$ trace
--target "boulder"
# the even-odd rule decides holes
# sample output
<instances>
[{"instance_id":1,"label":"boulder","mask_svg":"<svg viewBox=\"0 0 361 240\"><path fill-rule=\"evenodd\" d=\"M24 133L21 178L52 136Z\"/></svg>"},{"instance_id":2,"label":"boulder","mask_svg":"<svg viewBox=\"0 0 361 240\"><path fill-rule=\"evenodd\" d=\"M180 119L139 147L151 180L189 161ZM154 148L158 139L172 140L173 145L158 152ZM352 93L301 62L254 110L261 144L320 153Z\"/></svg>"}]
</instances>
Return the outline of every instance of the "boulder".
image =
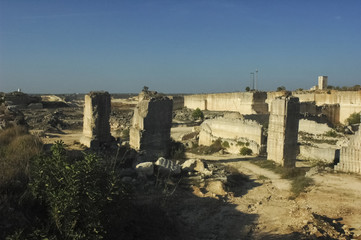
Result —
<instances>
[{"instance_id":1,"label":"boulder","mask_svg":"<svg viewBox=\"0 0 361 240\"><path fill-rule=\"evenodd\" d=\"M136 165L135 169L138 174L139 175L143 175L150 176L154 174L154 166L153 162L142 162L144 163L140 163Z\"/></svg>"},{"instance_id":2,"label":"boulder","mask_svg":"<svg viewBox=\"0 0 361 240\"><path fill-rule=\"evenodd\" d=\"M201 160L197 159L190 159L186 161L182 164L182 170L189 171L195 171L208 176L211 175L212 175L212 171L210 171L206 168L204 163Z\"/></svg>"},{"instance_id":3,"label":"boulder","mask_svg":"<svg viewBox=\"0 0 361 240\"><path fill-rule=\"evenodd\" d=\"M160 157L155 163L156 166L158 166L158 169L160 173L165 174L179 174L181 171L181 166L178 164L173 162L173 161L165 159L166 158Z\"/></svg>"},{"instance_id":4,"label":"boulder","mask_svg":"<svg viewBox=\"0 0 361 240\"><path fill-rule=\"evenodd\" d=\"M207 191L215 194L216 195L224 196L228 194L227 193L224 189L224 184L220 181L211 181L207 183L206 189Z\"/></svg>"}]
</instances>

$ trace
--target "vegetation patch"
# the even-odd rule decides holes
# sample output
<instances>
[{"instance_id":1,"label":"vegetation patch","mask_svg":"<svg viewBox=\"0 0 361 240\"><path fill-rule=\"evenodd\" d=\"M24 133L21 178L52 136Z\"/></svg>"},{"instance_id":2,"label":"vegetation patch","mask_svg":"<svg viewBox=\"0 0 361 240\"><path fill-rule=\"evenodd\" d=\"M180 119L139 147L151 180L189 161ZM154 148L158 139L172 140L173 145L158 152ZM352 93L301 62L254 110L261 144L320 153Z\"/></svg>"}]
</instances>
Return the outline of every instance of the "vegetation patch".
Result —
<instances>
[{"instance_id":1,"label":"vegetation patch","mask_svg":"<svg viewBox=\"0 0 361 240\"><path fill-rule=\"evenodd\" d=\"M342 135L337 133L336 131L332 130L328 131L324 134L324 136L329 137L337 138L342 137Z\"/></svg>"},{"instance_id":2,"label":"vegetation patch","mask_svg":"<svg viewBox=\"0 0 361 240\"><path fill-rule=\"evenodd\" d=\"M360 123L361 120L360 115L361 113L353 113L345 120L346 124L350 125Z\"/></svg>"},{"instance_id":3,"label":"vegetation patch","mask_svg":"<svg viewBox=\"0 0 361 240\"><path fill-rule=\"evenodd\" d=\"M201 146L195 145L192 149L188 150L193 153L200 154L205 154L207 155L215 153L220 151L225 148L222 146L222 142L221 139L216 139L210 146L206 146L200 145Z\"/></svg>"},{"instance_id":4,"label":"vegetation patch","mask_svg":"<svg viewBox=\"0 0 361 240\"><path fill-rule=\"evenodd\" d=\"M198 108L196 109L192 112L192 117L196 120L200 120L198 119L203 120L204 118L204 113Z\"/></svg>"},{"instance_id":5,"label":"vegetation patch","mask_svg":"<svg viewBox=\"0 0 361 240\"><path fill-rule=\"evenodd\" d=\"M228 141L224 141L222 144L223 147L225 148L229 148L230 146L230 145Z\"/></svg>"},{"instance_id":6,"label":"vegetation patch","mask_svg":"<svg viewBox=\"0 0 361 240\"><path fill-rule=\"evenodd\" d=\"M247 155L252 155L253 152L250 148L246 147L242 147L240 150L240 155L244 156Z\"/></svg>"}]
</instances>

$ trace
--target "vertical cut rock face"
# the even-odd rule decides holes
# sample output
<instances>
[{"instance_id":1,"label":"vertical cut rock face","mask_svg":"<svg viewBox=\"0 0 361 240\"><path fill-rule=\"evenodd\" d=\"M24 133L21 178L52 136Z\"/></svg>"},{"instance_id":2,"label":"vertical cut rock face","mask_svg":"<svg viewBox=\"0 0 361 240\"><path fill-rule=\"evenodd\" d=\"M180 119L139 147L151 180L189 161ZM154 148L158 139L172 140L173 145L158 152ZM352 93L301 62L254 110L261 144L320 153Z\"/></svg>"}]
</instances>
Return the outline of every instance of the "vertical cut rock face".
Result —
<instances>
[{"instance_id":1,"label":"vertical cut rock face","mask_svg":"<svg viewBox=\"0 0 361 240\"><path fill-rule=\"evenodd\" d=\"M96 148L104 144L109 143L112 139L110 132L110 126L109 122L111 107L111 100L109 92L91 92L85 96L84 114L83 123L83 135L80 142L85 145L92 148Z\"/></svg>"},{"instance_id":2,"label":"vertical cut rock face","mask_svg":"<svg viewBox=\"0 0 361 240\"><path fill-rule=\"evenodd\" d=\"M361 174L361 129L356 132L356 134L350 139L350 143L348 147L343 147L340 152L340 162L335 166L335 170L338 170L348 172L352 172L356 173Z\"/></svg>"},{"instance_id":3,"label":"vertical cut rock face","mask_svg":"<svg viewBox=\"0 0 361 240\"><path fill-rule=\"evenodd\" d=\"M297 146L297 142L299 122L299 114L300 106L299 99L294 97L282 97L274 100L271 104L267 145L267 159L272 160L280 164L285 167L294 167L297 154L298 151Z\"/></svg>"},{"instance_id":4,"label":"vertical cut rock face","mask_svg":"<svg viewBox=\"0 0 361 240\"><path fill-rule=\"evenodd\" d=\"M141 97L139 102L134 111L132 126L130 129L130 146L139 151L145 151L147 159L154 161L158 159L158 157L166 157L169 155L170 141L170 133L172 121L172 115L173 101L167 97L159 96L155 96L145 97Z\"/></svg>"}]
</instances>

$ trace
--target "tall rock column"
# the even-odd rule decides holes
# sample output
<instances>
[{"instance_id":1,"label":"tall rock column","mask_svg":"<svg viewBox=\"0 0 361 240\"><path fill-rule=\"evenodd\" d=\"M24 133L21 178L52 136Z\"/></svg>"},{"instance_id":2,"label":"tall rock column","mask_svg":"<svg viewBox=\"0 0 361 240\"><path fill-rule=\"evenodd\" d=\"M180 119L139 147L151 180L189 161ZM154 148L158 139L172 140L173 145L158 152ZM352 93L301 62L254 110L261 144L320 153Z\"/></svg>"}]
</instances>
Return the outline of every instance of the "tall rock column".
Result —
<instances>
[{"instance_id":1,"label":"tall rock column","mask_svg":"<svg viewBox=\"0 0 361 240\"><path fill-rule=\"evenodd\" d=\"M109 121L111 109L111 100L109 92L91 92L85 96L84 112L83 123L83 135L80 142L88 147L96 148L106 143L111 142L112 138L110 132L110 126Z\"/></svg>"},{"instance_id":2,"label":"tall rock column","mask_svg":"<svg viewBox=\"0 0 361 240\"><path fill-rule=\"evenodd\" d=\"M335 166L335 170L338 170L348 172L352 172L356 173L361 174L361 129L359 129L355 134L355 135L351 137L349 145L347 147L343 147L340 152L340 162Z\"/></svg>"},{"instance_id":3,"label":"tall rock column","mask_svg":"<svg viewBox=\"0 0 361 240\"><path fill-rule=\"evenodd\" d=\"M298 150L297 141L298 136L299 116L300 106L299 99L295 97L282 97L274 100L271 104L269 123L267 145L267 159L272 160L280 164L285 167L295 167L295 163Z\"/></svg>"},{"instance_id":4,"label":"tall rock column","mask_svg":"<svg viewBox=\"0 0 361 240\"><path fill-rule=\"evenodd\" d=\"M135 109L132 122L132 126L130 129L130 147L139 151L144 151L147 159L151 161L156 161L158 157L166 157L169 155L170 145L170 133L172 121L172 115L173 101L167 97L154 95L148 96L141 94L139 103Z\"/></svg>"}]
</instances>

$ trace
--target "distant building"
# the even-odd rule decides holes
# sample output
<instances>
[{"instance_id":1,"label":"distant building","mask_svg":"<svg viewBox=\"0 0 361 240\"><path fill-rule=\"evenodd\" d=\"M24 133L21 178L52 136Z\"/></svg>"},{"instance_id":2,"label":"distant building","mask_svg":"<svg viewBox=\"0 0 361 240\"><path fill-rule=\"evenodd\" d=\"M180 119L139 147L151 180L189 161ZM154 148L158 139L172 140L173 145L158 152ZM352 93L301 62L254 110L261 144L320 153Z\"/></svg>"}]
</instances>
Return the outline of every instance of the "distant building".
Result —
<instances>
[{"instance_id":1,"label":"distant building","mask_svg":"<svg viewBox=\"0 0 361 240\"><path fill-rule=\"evenodd\" d=\"M318 76L318 88L319 90L323 90L327 89L327 86L328 76Z\"/></svg>"}]
</instances>

